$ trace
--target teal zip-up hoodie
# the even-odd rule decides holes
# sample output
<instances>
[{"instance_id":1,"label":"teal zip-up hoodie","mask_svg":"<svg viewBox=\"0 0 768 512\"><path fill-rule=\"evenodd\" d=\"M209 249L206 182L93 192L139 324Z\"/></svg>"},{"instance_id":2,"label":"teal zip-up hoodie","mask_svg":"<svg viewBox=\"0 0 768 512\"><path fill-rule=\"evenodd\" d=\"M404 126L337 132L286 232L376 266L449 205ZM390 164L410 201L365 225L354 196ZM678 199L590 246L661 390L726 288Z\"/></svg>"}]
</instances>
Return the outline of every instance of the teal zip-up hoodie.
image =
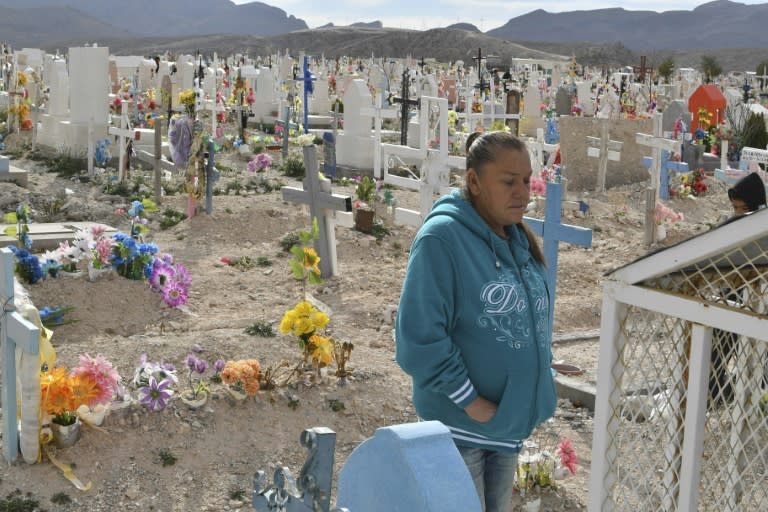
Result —
<instances>
[{"instance_id":1,"label":"teal zip-up hoodie","mask_svg":"<svg viewBox=\"0 0 768 512\"><path fill-rule=\"evenodd\" d=\"M413 379L413 402L419 416L425 420L439 420L449 428L457 445L515 453L537 425L553 415L556 404L555 386L550 368L552 356L548 325L550 303L543 266L531 257L527 236L518 225L507 226L508 240L501 238L492 230L459 191L439 199L414 240L399 305L396 327L396 360ZM479 422L470 418L463 409L479 395L499 405L495 416L487 422Z\"/></svg>"}]
</instances>

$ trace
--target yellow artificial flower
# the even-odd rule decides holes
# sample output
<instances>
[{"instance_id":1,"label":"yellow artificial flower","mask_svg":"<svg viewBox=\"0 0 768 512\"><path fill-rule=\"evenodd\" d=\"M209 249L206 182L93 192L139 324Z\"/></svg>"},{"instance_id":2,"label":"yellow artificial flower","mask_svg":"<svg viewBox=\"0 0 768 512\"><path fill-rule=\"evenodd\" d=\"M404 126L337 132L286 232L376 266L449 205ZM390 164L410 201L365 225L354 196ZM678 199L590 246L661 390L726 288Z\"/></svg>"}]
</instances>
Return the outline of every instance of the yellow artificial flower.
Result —
<instances>
[{"instance_id":1,"label":"yellow artificial flower","mask_svg":"<svg viewBox=\"0 0 768 512\"><path fill-rule=\"evenodd\" d=\"M304 254L303 263L304 268L315 274L319 276L321 273L319 266L320 258L317 253L314 249L306 246L303 250Z\"/></svg>"},{"instance_id":2,"label":"yellow artificial flower","mask_svg":"<svg viewBox=\"0 0 768 512\"><path fill-rule=\"evenodd\" d=\"M28 81L26 74L22 72L18 72L17 75L18 86L22 87L26 85Z\"/></svg>"},{"instance_id":3,"label":"yellow artificial flower","mask_svg":"<svg viewBox=\"0 0 768 512\"><path fill-rule=\"evenodd\" d=\"M312 359L318 363L326 365L331 363L333 359L333 340L330 338L317 335L313 335L309 340L313 347L313 351L311 355Z\"/></svg>"},{"instance_id":4,"label":"yellow artificial flower","mask_svg":"<svg viewBox=\"0 0 768 512\"><path fill-rule=\"evenodd\" d=\"M324 313L316 309L310 316L310 320L315 327L319 329L325 328L327 324L328 324L330 320L328 316Z\"/></svg>"},{"instance_id":5,"label":"yellow artificial flower","mask_svg":"<svg viewBox=\"0 0 768 512\"><path fill-rule=\"evenodd\" d=\"M279 327L279 331L283 334L288 334L293 328L296 317L294 310L288 310L284 315L282 319Z\"/></svg>"},{"instance_id":6,"label":"yellow artificial flower","mask_svg":"<svg viewBox=\"0 0 768 512\"><path fill-rule=\"evenodd\" d=\"M295 306L294 310L298 316L303 316L308 317L312 312L314 308L307 300L300 302Z\"/></svg>"},{"instance_id":7,"label":"yellow artificial flower","mask_svg":"<svg viewBox=\"0 0 768 512\"><path fill-rule=\"evenodd\" d=\"M295 322L294 327L294 335L299 336L311 333L315 330L315 327L308 317L301 317Z\"/></svg>"}]
</instances>

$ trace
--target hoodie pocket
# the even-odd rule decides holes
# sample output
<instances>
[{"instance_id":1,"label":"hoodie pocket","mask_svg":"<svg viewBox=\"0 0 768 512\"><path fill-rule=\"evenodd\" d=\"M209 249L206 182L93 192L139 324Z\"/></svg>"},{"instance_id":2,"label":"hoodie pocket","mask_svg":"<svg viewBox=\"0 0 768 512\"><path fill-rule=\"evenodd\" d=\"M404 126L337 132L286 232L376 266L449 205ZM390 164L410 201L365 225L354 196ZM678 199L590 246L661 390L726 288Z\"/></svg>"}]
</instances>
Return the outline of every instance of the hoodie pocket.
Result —
<instances>
[{"instance_id":1,"label":"hoodie pocket","mask_svg":"<svg viewBox=\"0 0 768 512\"><path fill-rule=\"evenodd\" d=\"M534 401L533 391L535 387L535 382L525 382L532 378L529 374L513 374L508 375L503 394L498 404L496 414L488 422L480 422L470 419L474 424L477 433L495 438L516 439L523 439L530 435L531 426L534 421L532 417L532 412Z\"/></svg>"}]
</instances>

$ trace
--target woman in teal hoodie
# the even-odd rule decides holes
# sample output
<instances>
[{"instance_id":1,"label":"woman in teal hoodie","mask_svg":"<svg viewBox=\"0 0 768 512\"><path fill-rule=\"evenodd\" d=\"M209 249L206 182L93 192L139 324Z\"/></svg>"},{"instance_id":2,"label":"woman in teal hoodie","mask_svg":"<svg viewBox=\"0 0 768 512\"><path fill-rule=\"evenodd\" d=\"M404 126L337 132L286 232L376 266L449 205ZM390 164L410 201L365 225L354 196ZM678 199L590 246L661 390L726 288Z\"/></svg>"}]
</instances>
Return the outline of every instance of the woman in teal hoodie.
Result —
<instances>
[{"instance_id":1,"label":"woman in teal hoodie","mask_svg":"<svg viewBox=\"0 0 768 512\"><path fill-rule=\"evenodd\" d=\"M466 190L439 198L413 241L399 306L396 329L396 359L413 380L413 402L420 419L442 421L449 429L469 469L486 512L509 511L518 452L534 428L553 414L557 399L551 369L551 345L549 337L550 299L545 277L543 255L534 237L522 221L530 196L531 163L524 142L502 131L472 135L467 139Z\"/></svg>"}]
</instances>

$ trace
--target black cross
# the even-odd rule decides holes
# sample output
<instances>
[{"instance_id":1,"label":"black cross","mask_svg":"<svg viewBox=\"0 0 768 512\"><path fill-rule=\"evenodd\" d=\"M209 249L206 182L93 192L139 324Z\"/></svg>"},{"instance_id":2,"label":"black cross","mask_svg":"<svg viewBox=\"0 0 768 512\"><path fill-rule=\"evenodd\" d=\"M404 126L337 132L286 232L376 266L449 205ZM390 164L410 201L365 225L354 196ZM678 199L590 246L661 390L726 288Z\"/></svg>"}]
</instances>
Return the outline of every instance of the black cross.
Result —
<instances>
[{"instance_id":1,"label":"black cross","mask_svg":"<svg viewBox=\"0 0 768 512\"><path fill-rule=\"evenodd\" d=\"M407 146L407 135L409 115L409 107L412 105L420 109L420 99L410 99L409 94L409 87L410 83L409 70L407 69L403 71L402 82L401 97L394 97L393 102L401 104L401 146Z\"/></svg>"},{"instance_id":2,"label":"black cross","mask_svg":"<svg viewBox=\"0 0 768 512\"><path fill-rule=\"evenodd\" d=\"M648 71L646 62L647 64L646 56L640 56L640 67L633 66L633 71L638 73L638 77L637 82L644 83L645 79L646 72Z\"/></svg>"},{"instance_id":3,"label":"black cross","mask_svg":"<svg viewBox=\"0 0 768 512\"><path fill-rule=\"evenodd\" d=\"M423 56L422 57L419 63L417 64L420 66L422 75L424 75L424 69L426 65L426 63Z\"/></svg>"},{"instance_id":4,"label":"black cross","mask_svg":"<svg viewBox=\"0 0 768 512\"><path fill-rule=\"evenodd\" d=\"M479 79L478 83L474 85L474 88L479 89L481 99L486 90L490 93L490 82L486 81L483 74L482 69L482 61L484 57L482 55L482 48L478 48L478 57L473 57L473 59L477 60L477 70ZM494 56L486 55L484 59L487 59Z\"/></svg>"}]
</instances>

